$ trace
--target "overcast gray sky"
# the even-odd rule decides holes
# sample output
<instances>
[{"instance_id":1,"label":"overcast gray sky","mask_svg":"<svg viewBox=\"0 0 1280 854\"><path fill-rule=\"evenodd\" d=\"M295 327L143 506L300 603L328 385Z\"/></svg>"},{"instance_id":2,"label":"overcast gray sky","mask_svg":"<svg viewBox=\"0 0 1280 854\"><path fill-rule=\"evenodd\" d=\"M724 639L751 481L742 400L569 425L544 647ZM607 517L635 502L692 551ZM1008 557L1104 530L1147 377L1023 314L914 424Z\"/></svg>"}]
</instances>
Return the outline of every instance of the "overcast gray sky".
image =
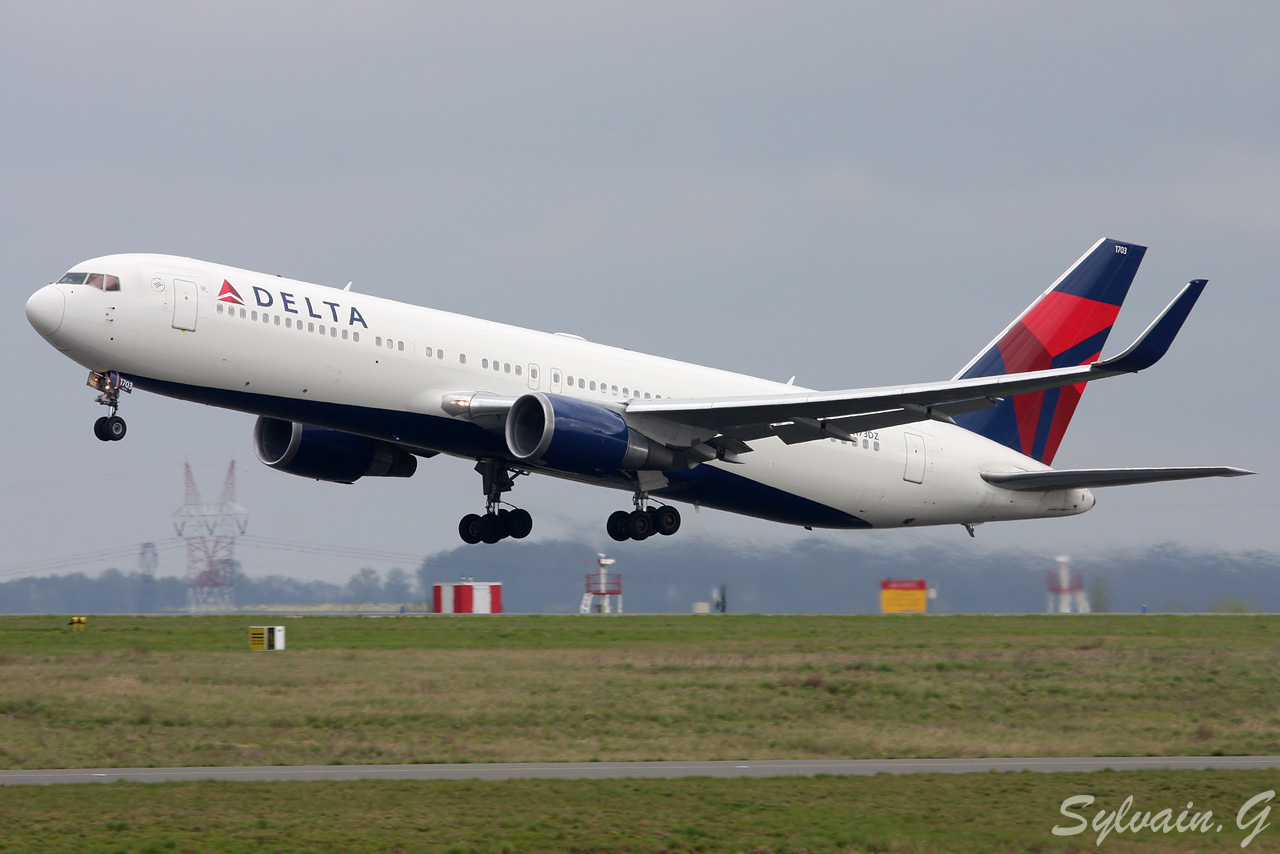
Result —
<instances>
[{"instance_id":1,"label":"overcast gray sky","mask_svg":"<svg viewBox=\"0 0 1280 854\"><path fill-rule=\"evenodd\" d=\"M210 500L230 459L240 461L239 494L258 536L422 554L455 547L457 518L481 508L480 480L463 461L435 458L409 480L323 485L263 468L251 452L252 417L138 394L126 398L127 440L103 445L90 432L99 414L81 368L57 354L25 322L27 295L88 256L146 251L188 255L457 311L825 389L947 379L1099 236L1151 247L1107 350L1118 353L1190 277L1208 277L1211 285L1167 358L1152 371L1091 386L1055 461L1060 466L1236 464L1259 470L1257 478L1100 490L1097 508L1079 519L984 526L972 543L961 529L816 534L714 512L686 513L682 537L751 543L815 537L951 542L959 549L1033 548L1049 555L1165 541L1230 549L1280 549L1276 512L1275 288L1280 220L1280 8L1273 4L581 3L112 3L7 3L0 12L0 255L4 260L0 355L6 370L1 578L31 561L173 536L168 515L182 503L182 462L191 461ZM536 517L535 537L583 537L605 548L604 517L628 497L544 478L521 481L513 499ZM364 563L273 551L241 549L247 569L343 580ZM183 573L181 552L162 553L161 573Z\"/></svg>"}]
</instances>

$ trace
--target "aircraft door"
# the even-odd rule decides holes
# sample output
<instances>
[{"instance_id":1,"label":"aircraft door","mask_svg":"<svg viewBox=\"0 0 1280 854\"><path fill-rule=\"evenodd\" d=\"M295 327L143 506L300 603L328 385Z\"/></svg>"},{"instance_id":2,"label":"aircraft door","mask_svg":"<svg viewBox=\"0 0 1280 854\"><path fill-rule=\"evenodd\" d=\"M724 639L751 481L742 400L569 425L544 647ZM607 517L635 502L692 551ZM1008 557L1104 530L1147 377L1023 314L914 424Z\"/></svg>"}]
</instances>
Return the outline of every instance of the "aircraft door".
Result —
<instances>
[{"instance_id":1,"label":"aircraft door","mask_svg":"<svg viewBox=\"0 0 1280 854\"><path fill-rule=\"evenodd\" d=\"M924 436L916 433L905 432L906 450L905 469L903 477L904 481L921 484L925 475L926 461L926 452Z\"/></svg>"},{"instance_id":2,"label":"aircraft door","mask_svg":"<svg viewBox=\"0 0 1280 854\"><path fill-rule=\"evenodd\" d=\"M540 368L535 364L527 364L528 387L533 390L538 390L540 386Z\"/></svg>"},{"instance_id":3,"label":"aircraft door","mask_svg":"<svg viewBox=\"0 0 1280 854\"><path fill-rule=\"evenodd\" d=\"M174 278L173 282L174 288L174 314L172 324L173 328L186 331L195 331L196 327L198 300L198 286L194 281Z\"/></svg>"},{"instance_id":4,"label":"aircraft door","mask_svg":"<svg viewBox=\"0 0 1280 854\"><path fill-rule=\"evenodd\" d=\"M551 368L551 376L550 389L551 393L558 394L562 392L562 374L559 368Z\"/></svg>"}]
</instances>

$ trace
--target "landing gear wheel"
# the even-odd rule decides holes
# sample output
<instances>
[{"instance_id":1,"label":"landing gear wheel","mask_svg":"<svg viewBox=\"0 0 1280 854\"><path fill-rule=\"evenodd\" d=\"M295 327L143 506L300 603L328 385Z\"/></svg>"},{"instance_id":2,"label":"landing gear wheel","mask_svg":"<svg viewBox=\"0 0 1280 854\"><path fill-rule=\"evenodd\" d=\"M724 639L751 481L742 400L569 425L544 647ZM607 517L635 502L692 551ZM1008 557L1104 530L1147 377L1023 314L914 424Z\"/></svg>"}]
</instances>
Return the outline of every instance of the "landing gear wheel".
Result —
<instances>
[{"instance_id":1,"label":"landing gear wheel","mask_svg":"<svg viewBox=\"0 0 1280 854\"><path fill-rule=\"evenodd\" d=\"M95 421L93 429L94 435L101 441L110 441L111 437L106 432L108 416L102 416Z\"/></svg>"},{"instance_id":2,"label":"landing gear wheel","mask_svg":"<svg viewBox=\"0 0 1280 854\"><path fill-rule=\"evenodd\" d=\"M479 528L480 540L487 544L496 544L504 537L505 533L502 518L495 514L487 514L481 518Z\"/></svg>"},{"instance_id":3,"label":"landing gear wheel","mask_svg":"<svg viewBox=\"0 0 1280 854\"><path fill-rule=\"evenodd\" d=\"M468 544L478 544L481 540L480 530L481 518L478 514L468 514L462 518L459 524L459 533L462 540Z\"/></svg>"},{"instance_id":4,"label":"landing gear wheel","mask_svg":"<svg viewBox=\"0 0 1280 854\"><path fill-rule=\"evenodd\" d=\"M654 523L647 511L641 510L637 510L628 515L628 522L629 532L632 539L638 541L644 540L654 533Z\"/></svg>"},{"instance_id":5,"label":"landing gear wheel","mask_svg":"<svg viewBox=\"0 0 1280 854\"><path fill-rule=\"evenodd\" d=\"M107 418L105 424L103 431L109 441L118 441L124 438L127 429L124 419L114 415Z\"/></svg>"},{"instance_id":6,"label":"landing gear wheel","mask_svg":"<svg viewBox=\"0 0 1280 854\"><path fill-rule=\"evenodd\" d=\"M631 535L629 525L630 515L627 511L619 510L611 514L608 518L606 525L606 531L613 540L620 542L630 539Z\"/></svg>"},{"instance_id":7,"label":"landing gear wheel","mask_svg":"<svg viewBox=\"0 0 1280 854\"><path fill-rule=\"evenodd\" d=\"M506 524L508 535L515 539L523 539L532 532L533 522L530 512L522 509L511 510L506 519Z\"/></svg>"},{"instance_id":8,"label":"landing gear wheel","mask_svg":"<svg viewBox=\"0 0 1280 854\"><path fill-rule=\"evenodd\" d=\"M681 517L679 512L676 508L665 505L650 511L656 533L666 536L670 536L679 530L681 523Z\"/></svg>"}]
</instances>

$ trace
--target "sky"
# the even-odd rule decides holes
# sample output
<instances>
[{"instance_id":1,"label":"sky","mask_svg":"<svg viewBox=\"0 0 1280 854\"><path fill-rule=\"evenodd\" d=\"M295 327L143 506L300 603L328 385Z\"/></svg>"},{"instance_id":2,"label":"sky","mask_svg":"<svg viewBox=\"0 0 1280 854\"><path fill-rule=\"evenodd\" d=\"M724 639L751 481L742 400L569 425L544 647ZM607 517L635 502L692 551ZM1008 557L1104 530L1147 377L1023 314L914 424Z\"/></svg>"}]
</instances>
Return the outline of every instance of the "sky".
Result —
<instances>
[{"instance_id":1,"label":"sky","mask_svg":"<svg viewBox=\"0 0 1280 854\"><path fill-rule=\"evenodd\" d=\"M948 379L1099 237L1150 246L1106 353L1119 353L1191 277L1211 282L1169 355L1151 371L1090 386L1055 461L1056 466L1241 465L1257 477L1099 490L1096 509L1075 519L984 525L975 541L955 529L815 533L712 511L687 512L680 536L745 548L822 538L1065 554L1170 542L1196 548L1280 551L1274 492L1280 407L1273 392L1280 202L1280 7L1261 3L486 3L42 3L0 8L0 259L0 359L5 367L0 578L44 571L51 561L116 548L111 560L59 563L60 571L135 570L136 543L173 538L170 516L183 502L183 463L190 463L206 500L215 500L231 459L255 537L383 553L350 556L241 545L246 572L344 580L363 565L415 567L420 557L456 547L458 518L483 508L480 479L463 460L426 459L413 479L324 485L267 469L253 458L253 417L136 393L123 401L129 437L106 445L91 435L98 408L83 369L55 352L28 326L22 307L30 294L85 258L125 251L187 255L472 315L824 389ZM630 498L548 478L526 478L510 498L535 515L534 539L576 538L625 555L604 533L604 517ZM158 572L184 574L185 554L170 541Z\"/></svg>"}]
</instances>

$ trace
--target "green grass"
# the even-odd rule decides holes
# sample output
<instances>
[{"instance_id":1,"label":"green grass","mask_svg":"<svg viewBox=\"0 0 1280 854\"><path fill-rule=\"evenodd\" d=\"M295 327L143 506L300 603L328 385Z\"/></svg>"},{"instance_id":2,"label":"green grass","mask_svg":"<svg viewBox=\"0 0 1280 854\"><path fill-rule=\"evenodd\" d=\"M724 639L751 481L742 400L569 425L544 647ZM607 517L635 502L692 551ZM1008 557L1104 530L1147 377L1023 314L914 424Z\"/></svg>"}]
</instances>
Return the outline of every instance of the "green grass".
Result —
<instances>
[{"instance_id":1,"label":"green grass","mask_svg":"<svg viewBox=\"0 0 1280 854\"><path fill-rule=\"evenodd\" d=\"M178 783L8 787L0 790L0 852L389 852L756 852L1093 852L1237 851L1247 832L1236 827L1237 810L1251 797L1276 786L1273 771L1234 772L1138 772L1048 775L1028 773L753 779L459 782ZM1115 810L1131 794L1137 810L1213 811L1211 833L1113 833L1098 847L1095 831L1055 838L1051 828L1077 826L1058 812L1064 797L1093 794L1095 806L1077 811L1090 820L1099 809ZM1279 828L1261 830L1247 850L1276 850Z\"/></svg>"},{"instance_id":2,"label":"green grass","mask_svg":"<svg viewBox=\"0 0 1280 854\"><path fill-rule=\"evenodd\" d=\"M1255 754L1280 753L1280 709L1275 700L1280 616L1095 616L1081 617L680 616L433 618L421 619L209 617L172 618L90 617L86 632L71 633L61 617L0 617L0 764L11 768L198 765L930 756ZM266 622L286 624L289 649L272 654L247 651L248 626Z\"/></svg>"}]
</instances>

